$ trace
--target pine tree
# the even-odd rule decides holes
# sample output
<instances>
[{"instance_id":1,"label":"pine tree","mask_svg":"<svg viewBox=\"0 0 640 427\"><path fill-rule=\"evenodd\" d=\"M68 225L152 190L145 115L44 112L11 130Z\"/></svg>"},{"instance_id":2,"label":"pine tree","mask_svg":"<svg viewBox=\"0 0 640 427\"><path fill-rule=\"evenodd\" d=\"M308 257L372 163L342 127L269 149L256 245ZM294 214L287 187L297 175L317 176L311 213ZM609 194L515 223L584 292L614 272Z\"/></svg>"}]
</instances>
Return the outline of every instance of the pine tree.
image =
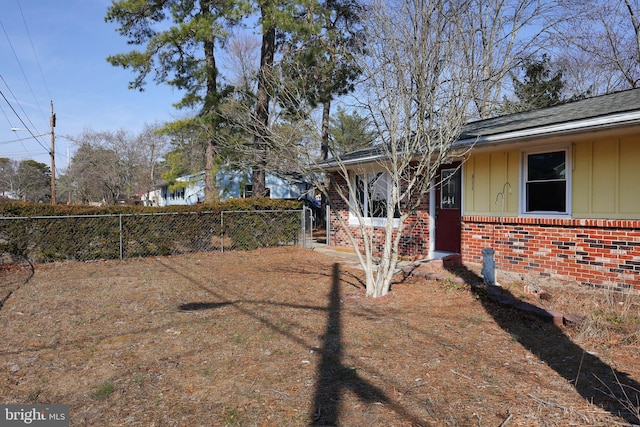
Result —
<instances>
[{"instance_id":1,"label":"pine tree","mask_svg":"<svg viewBox=\"0 0 640 427\"><path fill-rule=\"evenodd\" d=\"M525 62L522 68L524 72L524 77L522 81L518 80L514 75L512 79L514 91L517 101L506 101L501 112L506 114L532 110L548 107L559 104L563 102L562 93L565 87L565 83L563 79L563 74L561 70L552 75L552 71L550 65L550 58L545 53L540 60L530 59Z\"/></svg>"},{"instance_id":2,"label":"pine tree","mask_svg":"<svg viewBox=\"0 0 640 427\"><path fill-rule=\"evenodd\" d=\"M105 21L119 24L117 31L128 39L129 44L141 46L145 49L110 56L106 59L113 65L131 69L137 74L135 79L129 84L129 88L142 91L148 78L174 87L186 93L176 107L194 109L200 112L195 118L174 124L172 131L180 127L192 127L201 129L200 135L206 145L205 192L208 202L216 198L214 169L224 134L220 132L222 121L219 108L230 88L221 87L215 55L215 51L227 37L227 29L236 24L248 7L248 3L219 0L192 0L179 2L168 0L115 0L108 9Z\"/></svg>"}]
</instances>

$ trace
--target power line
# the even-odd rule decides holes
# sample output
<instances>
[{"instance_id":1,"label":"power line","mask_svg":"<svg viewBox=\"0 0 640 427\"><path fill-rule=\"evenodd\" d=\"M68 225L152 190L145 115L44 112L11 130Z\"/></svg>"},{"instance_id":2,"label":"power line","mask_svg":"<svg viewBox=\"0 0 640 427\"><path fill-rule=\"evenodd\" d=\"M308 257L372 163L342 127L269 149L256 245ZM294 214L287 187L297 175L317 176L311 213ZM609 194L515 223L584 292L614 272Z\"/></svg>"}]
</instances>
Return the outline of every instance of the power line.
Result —
<instances>
[{"instance_id":1,"label":"power line","mask_svg":"<svg viewBox=\"0 0 640 427\"><path fill-rule=\"evenodd\" d=\"M45 76L42 69L41 64L31 37L30 33L23 11L21 7L20 0L16 0L18 7L20 11L25 28L32 50L37 62L41 77L43 81L45 88L50 99L52 99L50 91L46 81ZM40 109L40 110L42 114L42 109Z\"/></svg>"},{"instance_id":2,"label":"power line","mask_svg":"<svg viewBox=\"0 0 640 427\"><path fill-rule=\"evenodd\" d=\"M0 89L0 96L2 96L16 116L25 128L38 143L39 145L49 152L49 151L45 145L41 142L33 132L31 128L29 128L14 108L6 97L4 93ZM0 75L0 79L6 84L2 75Z\"/></svg>"},{"instance_id":3,"label":"power line","mask_svg":"<svg viewBox=\"0 0 640 427\"><path fill-rule=\"evenodd\" d=\"M0 24L13 54L16 61L19 67L31 94L32 94L34 100L39 109L43 119L45 119L44 113L38 104L38 102L34 92L27 76L15 50L6 30L1 20L0 19ZM27 115L27 119L33 127L35 127L31 121ZM5 81L5 85L9 86Z\"/></svg>"},{"instance_id":4,"label":"power line","mask_svg":"<svg viewBox=\"0 0 640 427\"><path fill-rule=\"evenodd\" d=\"M0 141L0 145L4 144L8 144L12 143L19 142L28 156L33 157L32 153L31 152L24 143L23 141L27 140L32 138L20 138L10 141ZM5 110L0 104L0 110L4 116L8 124L11 125L11 122L5 111ZM4 155L9 156L10 156L16 153L4 153ZM21 154L23 153L19 153L17 154Z\"/></svg>"},{"instance_id":5,"label":"power line","mask_svg":"<svg viewBox=\"0 0 640 427\"><path fill-rule=\"evenodd\" d=\"M31 137L24 137L22 138L17 138L12 140L0 141L0 145L5 144L9 144L24 141L30 140L33 138ZM36 136L44 136L50 134L48 133L43 133Z\"/></svg>"}]
</instances>

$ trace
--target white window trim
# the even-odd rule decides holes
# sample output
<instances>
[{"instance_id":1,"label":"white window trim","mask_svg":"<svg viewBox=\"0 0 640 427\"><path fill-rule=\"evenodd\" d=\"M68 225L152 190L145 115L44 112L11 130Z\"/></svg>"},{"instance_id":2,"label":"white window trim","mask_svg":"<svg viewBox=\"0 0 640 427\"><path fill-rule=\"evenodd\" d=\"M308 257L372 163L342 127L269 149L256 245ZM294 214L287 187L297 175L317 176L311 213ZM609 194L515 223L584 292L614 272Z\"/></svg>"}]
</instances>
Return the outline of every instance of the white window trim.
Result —
<instances>
[{"instance_id":1,"label":"white window trim","mask_svg":"<svg viewBox=\"0 0 640 427\"><path fill-rule=\"evenodd\" d=\"M520 197L519 204L519 215L525 217L539 217L543 218L552 217L556 217L564 218L571 217L572 208L571 204L572 198L572 173L573 169L572 158L572 145L567 143L567 144L549 146L547 147L538 147L521 151L521 162L519 182ZM526 212L527 189L526 187L528 172L528 164L527 159L529 155L553 152L565 151L566 185L565 204L566 208L565 212L546 211Z\"/></svg>"},{"instance_id":2,"label":"white window trim","mask_svg":"<svg viewBox=\"0 0 640 427\"><path fill-rule=\"evenodd\" d=\"M369 175L367 174L382 172L388 176L388 172L379 170L375 171L369 171L362 173L353 173L350 177L350 185L353 190L350 194L349 199L349 203L350 207L349 212L349 226L359 226L360 224L357 216L353 211L352 206L357 206L358 203L356 199L356 176ZM387 223L387 217L364 217L364 225L368 227L372 227L376 228L381 227L386 227ZM387 180L387 191L386 200L388 201L391 197L391 186L388 177ZM393 228L399 228L399 218L393 218ZM368 195L368 192L364 193Z\"/></svg>"}]
</instances>

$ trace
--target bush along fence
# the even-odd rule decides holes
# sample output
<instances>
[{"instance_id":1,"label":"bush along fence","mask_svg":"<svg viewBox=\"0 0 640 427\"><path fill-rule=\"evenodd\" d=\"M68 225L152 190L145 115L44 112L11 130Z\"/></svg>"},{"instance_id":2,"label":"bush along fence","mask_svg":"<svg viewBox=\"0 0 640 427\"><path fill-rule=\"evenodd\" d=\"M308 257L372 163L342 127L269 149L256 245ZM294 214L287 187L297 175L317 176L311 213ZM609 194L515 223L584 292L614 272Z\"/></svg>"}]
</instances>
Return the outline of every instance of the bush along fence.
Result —
<instances>
[{"instance_id":1,"label":"bush along fence","mask_svg":"<svg viewBox=\"0 0 640 427\"><path fill-rule=\"evenodd\" d=\"M299 209L275 210L259 210L144 213L44 216L0 216L0 265L10 263L16 258L26 259L34 263L75 260L79 261L172 255L196 252L238 250L250 250L265 247L292 245L309 246L312 242L312 214L307 207Z\"/></svg>"}]
</instances>

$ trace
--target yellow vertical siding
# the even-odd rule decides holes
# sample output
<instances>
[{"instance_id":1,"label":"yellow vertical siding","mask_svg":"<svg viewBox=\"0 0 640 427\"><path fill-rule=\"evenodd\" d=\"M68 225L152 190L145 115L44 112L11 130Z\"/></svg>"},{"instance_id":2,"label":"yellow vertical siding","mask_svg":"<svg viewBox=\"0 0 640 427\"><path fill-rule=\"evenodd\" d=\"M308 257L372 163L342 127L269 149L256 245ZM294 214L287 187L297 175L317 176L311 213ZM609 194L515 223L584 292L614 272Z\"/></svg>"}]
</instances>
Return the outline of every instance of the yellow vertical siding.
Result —
<instances>
[{"instance_id":1,"label":"yellow vertical siding","mask_svg":"<svg viewBox=\"0 0 640 427\"><path fill-rule=\"evenodd\" d=\"M573 216L577 218L592 218L625 219L640 217L640 166L638 162L640 158L640 141L633 137L624 138L610 138L577 143L574 147L573 191L572 195L573 209Z\"/></svg>"},{"instance_id":2,"label":"yellow vertical siding","mask_svg":"<svg viewBox=\"0 0 640 427\"><path fill-rule=\"evenodd\" d=\"M593 142L592 183L593 192L592 201L592 213L599 214L614 213L613 207L616 205L617 188L616 184L618 175L617 172L618 146L616 141L604 141Z\"/></svg>"},{"instance_id":3,"label":"yellow vertical siding","mask_svg":"<svg viewBox=\"0 0 640 427\"><path fill-rule=\"evenodd\" d=\"M464 164L465 166L464 174L465 178L465 211L472 212L488 212L489 208L488 198L489 190L490 155L486 154L472 155Z\"/></svg>"},{"instance_id":4,"label":"yellow vertical siding","mask_svg":"<svg viewBox=\"0 0 640 427\"><path fill-rule=\"evenodd\" d=\"M592 175L590 171L592 170L593 148L593 144L589 141L588 143L574 144L572 152L572 209L575 215L585 214L591 211L592 195Z\"/></svg>"},{"instance_id":5,"label":"yellow vertical siding","mask_svg":"<svg viewBox=\"0 0 640 427\"><path fill-rule=\"evenodd\" d=\"M620 172L619 183L620 187L619 196L619 213L625 216L631 215L636 218L640 218L640 137L629 137L620 141L619 158Z\"/></svg>"},{"instance_id":6,"label":"yellow vertical siding","mask_svg":"<svg viewBox=\"0 0 640 427\"><path fill-rule=\"evenodd\" d=\"M518 211L518 190L519 156L518 151L502 151L490 153L483 153L472 155L464 164L465 188L465 215L501 215L516 216ZM502 197L501 193L504 193L504 202Z\"/></svg>"},{"instance_id":7,"label":"yellow vertical siding","mask_svg":"<svg viewBox=\"0 0 640 427\"><path fill-rule=\"evenodd\" d=\"M472 211L475 205L474 196L476 195L475 182L475 167L477 156L469 156L462 166L463 174L462 172L463 182L463 204L465 211Z\"/></svg>"},{"instance_id":8,"label":"yellow vertical siding","mask_svg":"<svg viewBox=\"0 0 640 427\"><path fill-rule=\"evenodd\" d=\"M572 173L571 204L572 216L577 218L630 219L640 218L640 135L621 137L612 137L596 139L573 143L571 151ZM473 154L464 165L465 179L465 215L485 215L498 216L502 214L502 202L498 194L505 190L504 216L517 216L519 211L519 201L521 153L518 149L514 151L501 151ZM511 194L508 187L504 187L507 181L511 184Z\"/></svg>"}]
</instances>

